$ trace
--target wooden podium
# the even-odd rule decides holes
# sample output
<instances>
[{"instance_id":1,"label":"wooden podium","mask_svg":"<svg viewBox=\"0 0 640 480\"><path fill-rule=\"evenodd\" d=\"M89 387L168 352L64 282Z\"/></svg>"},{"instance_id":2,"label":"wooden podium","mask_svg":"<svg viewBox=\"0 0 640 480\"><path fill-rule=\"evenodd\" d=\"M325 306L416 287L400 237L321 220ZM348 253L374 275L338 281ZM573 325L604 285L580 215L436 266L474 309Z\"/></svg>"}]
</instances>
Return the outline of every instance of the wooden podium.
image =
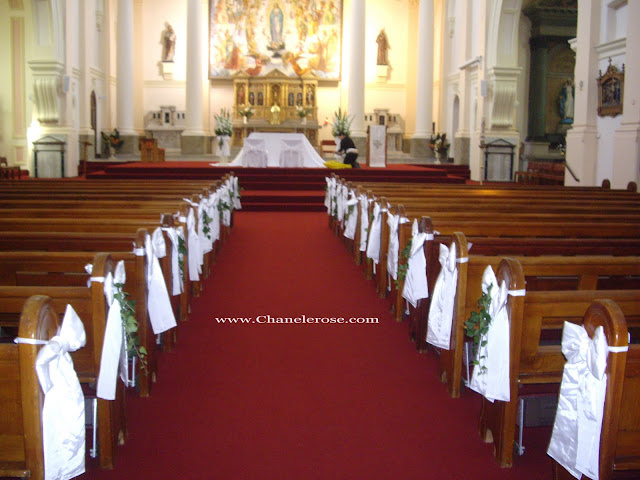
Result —
<instances>
[{"instance_id":1,"label":"wooden podium","mask_svg":"<svg viewBox=\"0 0 640 480\"><path fill-rule=\"evenodd\" d=\"M153 138L142 138L140 142L141 162L150 163L165 162L165 149L157 147L157 139Z\"/></svg>"}]
</instances>

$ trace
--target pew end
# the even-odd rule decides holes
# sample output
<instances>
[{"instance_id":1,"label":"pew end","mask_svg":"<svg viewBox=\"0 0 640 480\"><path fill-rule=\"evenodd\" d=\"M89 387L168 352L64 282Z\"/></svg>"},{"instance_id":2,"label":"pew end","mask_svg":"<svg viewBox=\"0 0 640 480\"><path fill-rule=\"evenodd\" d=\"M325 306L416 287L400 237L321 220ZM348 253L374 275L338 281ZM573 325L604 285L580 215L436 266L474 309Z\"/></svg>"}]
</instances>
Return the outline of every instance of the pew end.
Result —
<instances>
[{"instance_id":1,"label":"pew end","mask_svg":"<svg viewBox=\"0 0 640 480\"><path fill-rule=\"evenodd\" d=\"M19 477L40 480L44 478L44 463L42 421L42 410L44 398L36 373L35 364L41 345L23 343L17 344L4 344L0 345L0 411L8 418L13 419L14 423L0 422L0 477ZM22 338L48 341L57 334L60 324L58 316L53 309L49 298L41 295L29 297L24 304L20 318L18 336Z\"/></svg>"}]
</instances>

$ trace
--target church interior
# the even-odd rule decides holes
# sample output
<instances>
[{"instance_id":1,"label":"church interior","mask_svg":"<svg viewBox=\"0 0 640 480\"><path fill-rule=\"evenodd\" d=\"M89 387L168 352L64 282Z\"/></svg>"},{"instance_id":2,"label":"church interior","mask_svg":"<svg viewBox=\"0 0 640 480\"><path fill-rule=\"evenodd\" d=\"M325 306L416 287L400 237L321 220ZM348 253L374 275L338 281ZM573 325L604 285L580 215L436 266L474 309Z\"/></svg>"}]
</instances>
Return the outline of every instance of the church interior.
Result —
<instances>
[{"instance_id":1,"label":"church interior","mask_svg":"<svg viewBox=\"0 0 640 480\"><path fill-rule=\"evenodd\" d=\"M6 67L0 86L0 478L119 480L157 478L515 479L640 478L640 193L640 57L640 36L631 19L640 17L639 0L44 0L0 1L0 64Z\"/></svg>"}]
</instances>

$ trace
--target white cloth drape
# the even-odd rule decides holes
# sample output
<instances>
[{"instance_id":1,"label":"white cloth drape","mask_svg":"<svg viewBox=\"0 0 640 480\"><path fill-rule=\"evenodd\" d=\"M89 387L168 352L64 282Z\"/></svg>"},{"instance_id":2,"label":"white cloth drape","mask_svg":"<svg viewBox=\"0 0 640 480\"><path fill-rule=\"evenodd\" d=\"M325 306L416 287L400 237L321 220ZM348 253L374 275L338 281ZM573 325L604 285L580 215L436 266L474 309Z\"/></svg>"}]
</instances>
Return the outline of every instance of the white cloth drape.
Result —
<instances>
[{"instance_id":1,"label":"white cloth drape","mask_svg":"<svg viewBox=\"0 0 640 480\"><path fill-rule=\"evenodd\" d=\"M242 207L240 199L240 192L239 181L238 177L233 176L231 179L232 181L232 187L234 196L233 197L234 209L238 210L243 208Z\"/></svg>"},{"instance_id":2,"label":"white cloth drape","mask_svg":"<svg viewBox=\"0 0 640 480\"><path fill-rule=\"evenodd\" d=\"M368 233L369 225L369 215L368 210L369 204L369 200L366 194L361 194L359 198L360 212L360 216L361 220L360 225L360 245L359 247L360 251L365 252L367 248Z\"/></svg>"},{"instance_id":3,"label":"white cloth drape","mask_svg":"<svg viewBox=\"0 0 640 480\"><path fill-rule=\"evenodd\" d=\"M145 248L147 260L147 282L148 290L147 305L150 321L154 334L159 334L176 326L176 322L172 307L158 258L166 255L166 247L161 229L157 228L154 232L152 237L147 236Z\"/></svg>"},{"instance_id":4,"label":"white cloth drape","mask_svg":"<svg viewBox=\"0 0 640 480\"><path fill-rule=\"evenodd\" d=\"M86 335L82 321L70 305L68 305L59 331L39 352L36 361L36 369L40 384L45 395L42 416L43 441L45 480L64 480L73 478L85 472L85 419L84 396L74 368L73 361L69 353L77 350L86 345Z\"/></svg>"},{"instance_id":5,"label":"white cloth drape","mask_svg":"<svg viewBox=\"0 0 640 480\"><path fill-rule=\"evenodd\" d=\"M230 136L221 136L217 137L215 141L216 147L216 151L215 155L221 157L226 157L230 156Z\"/></svg>"},{"instance_id":6,"label":"white cloth drape","mask_svg":"<svg viewBox=\"0 0 640 480\"><path fill-rule=\"evenodd\" d=\"M440 243L439 261L441 265L441 269L435 284L430 306L428 318L428 328L426 340L429 343L439 348L449 350L450 348L450 340L458 274L456 258L456 254L455 243L452 242L449 248Z\"/></svg>"},{"instance_id":7,"label":"white cloth drape","mask_svg":"<svg viewBox=\"0 0 640 480\"><path fill-rule=\"evenodd\" d=\"M367 258L371 259L376 266L379 262L380 258L381 231L382 213L387 211L386 207L383 208L380 204L376 202L373 208L373 218L369 233L367 247Z\"/></svg>"},{"instance_id":8,"label":"white cloth drape","mask_svg":"<svg viewBox=\"0 0 640 480\"><path fill-rule=\"evenodd\" d=\"M167 234L171 242L171 249L172 253L171 260L171 268L172 286L171 291L173 296L181 294L183 290L183 281L179 266L179 249L178 234L176 228L162 228Z\"/></svg>"},{"instance_id":9,"label":"white cloth drape","mask_svg":"<svg viewBox=\"0 0 640 480\"><path fill-rule=\"evenodd\" d=\"M357 225L358 212L357 209L358 200L353 190L348 192L349 197L345 205L345 225L344 236L352 240L355 238L355 232Z\"/></svg>"},{"instance_id":10,"label":"white cloth drape","mask_svg":"<svg viewBox=\"0 0 640 480\"><path fill-rule=\"evenodd\" d=\"M474 367L469 387L482 395L488 400L492 402L496 400L509 401L510 397L510 384L509 380L510 364L510 337L509 322L506 305L509 292L504 281L499 286L492 268L488 266L484 271L482 285L482 290L485 294L492 284L491 301L488 312L492 319L486 337L486 344L478 346L477 358L481 364ZM487 370L483 372L480 366L485 366Z\"/></svg>"},{"instance_id":11,"label":"white cloth drape","mask_svg":"<svg viewBox=\"0 0 640 480\"><path fill-rule=\"evenodd\" d=\"M606 372L608 348L602 325L596 329L593 339L589 337L584 327L565 321L563 332L562 350L567 360L564 368L557 410L548 453L553 458L577 479L583 474L594 480L598 479L599 470L598 466L600 438L606 389Z\"/></svg>"},{"instance_id":12,"label":"white cloth drape","mask_svg":"<svg viewBox=\"0 0 640 480\"><path fill-rule=\"evenodd\" d=\"M324 204L327 209L327 213L331 216L333 216L333 201L335 194L335 178L325 177L326 185L326 191Z\"/></svg>"},{"instance_id":13,"label":"white cloth drape","mask_svg":"<svg viewBox=\"0 0 640 480\"><path fill-rule=\"evenodd\" d=\"M124 261L119 261L113 274L109 273L104 280L104 289L109 309L107 318L102 351L99 376L97 383L97 397L107 400L114 400L116 395L117 376L119 371L123 382L128 383L128 373L125 335L121 315L121 304L114 296L115 291L114 283L124 284L126 279Z\"/></svg>"},{"instance_id":14,"label":"white cloth drape","mask_svg":"<svg viewBox=\"0 0 640 480\"><path fill-rule=\"evenodd\" d=\"M409 221L408 219L402 218L398 215L394 215L389 213L387 218L387 222L389 227L389 243L387 257L387 270L390 276L395 280L397 279L397 271L399 255L399 244L398 229L400 225Z\"/></svg>"},{"instance_id":15,"label":"white cloth drape","mask_svg":"<svg viewBox=\"0 0 640 480\"><path fill-rule=\"evenodd\" d=\"M199 281L199 276L202 272L201 267L203 263L203 257L200 245L200 241L196 229L196 222L193 208L190 208L187 219L187 231L188 229L187 238L188 243L187 250L188 248L189 275L190 281Z\"/></svg>"},{"instance_id":16,"label":"white cloth drape","mask_svg":"<svg viewBox=\"0 0 640 480\"><path fill-rule=\"evenodd\" d=\"M428 288L426 268L426 258L424 254L423 246L428 237L426 233L419 231L417 222L415 218L412 227L412 235L411 248L407 264L407 272L404 283L402 295L415 309L417 302L421 299L428 298L429 294Z\"/></svg>"}]
</instances>

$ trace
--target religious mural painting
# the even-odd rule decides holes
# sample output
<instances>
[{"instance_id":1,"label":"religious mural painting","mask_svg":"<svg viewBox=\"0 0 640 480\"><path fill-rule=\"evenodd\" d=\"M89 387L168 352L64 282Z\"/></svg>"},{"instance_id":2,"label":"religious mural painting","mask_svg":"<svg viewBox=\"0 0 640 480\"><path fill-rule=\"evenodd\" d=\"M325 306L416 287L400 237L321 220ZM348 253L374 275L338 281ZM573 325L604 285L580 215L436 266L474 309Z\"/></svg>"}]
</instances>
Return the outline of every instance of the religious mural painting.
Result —
<instances>
[{"instance_id":1,"label":"religious mural painting","mask_svg":"<svg viewBox=\"0 0 640 480\"><path fill-rule=\"evenodd\" d=\"M341 52L342 0L209 0L209 77L213 79L229 78L238 71L245 71L252 76L264 76L276 68L291 77L314 73L319 79L340 80Z\"/></svg>"}]
</instances>

